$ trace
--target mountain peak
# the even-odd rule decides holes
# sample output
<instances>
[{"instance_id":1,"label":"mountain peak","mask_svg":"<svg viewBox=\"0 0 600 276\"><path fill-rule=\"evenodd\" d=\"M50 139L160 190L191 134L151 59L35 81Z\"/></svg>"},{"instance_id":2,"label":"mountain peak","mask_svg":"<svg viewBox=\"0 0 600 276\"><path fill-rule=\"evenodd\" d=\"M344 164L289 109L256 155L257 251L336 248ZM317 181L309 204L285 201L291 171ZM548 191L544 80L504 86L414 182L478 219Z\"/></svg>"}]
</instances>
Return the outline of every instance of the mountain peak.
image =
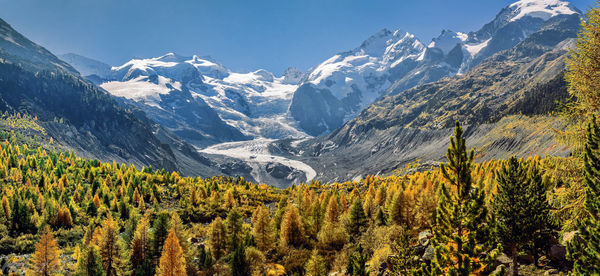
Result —
<instances>
[{"instance_id":1,"label":"mountain peak","mask_svg":"<svg viewBox=\"0 0 600 276\"><path fill-rule=\"evenodd\" d=\"M468 35L464 33L460 32L456 32L449 30L444 29L438 37L433 39L432 42L427 46L430 48L437 48L443 51L444 55L445 54L449 53L456 45L464 42L468 40Z\"/></svg>"},{"instance_id":2,"label":"mountain peak","mask_svg":"<svg viewBox=\"0 0 600 276\"><path fill-rule=\"evenodd\" d=\"M511 17L510 22L515 21L527 16L547 20L552 17L563 14L568 15L581 13L580 11L568 2L559 0L521 0L509 5L508 9L511 11Z\"/></svg>"},{"instance_id":3,"label":"mountain peak","mask_svg":"<svg viewBox=\"0 0 600 276\"><path fill-rule=\"evenodd\" d=\"M289 67L284 71L283 76L282 74L285 83L294 84L296 84L300 82L303 76L304 75L302 71L301 71L295 67Z\"/></svg>"}]
</instances>

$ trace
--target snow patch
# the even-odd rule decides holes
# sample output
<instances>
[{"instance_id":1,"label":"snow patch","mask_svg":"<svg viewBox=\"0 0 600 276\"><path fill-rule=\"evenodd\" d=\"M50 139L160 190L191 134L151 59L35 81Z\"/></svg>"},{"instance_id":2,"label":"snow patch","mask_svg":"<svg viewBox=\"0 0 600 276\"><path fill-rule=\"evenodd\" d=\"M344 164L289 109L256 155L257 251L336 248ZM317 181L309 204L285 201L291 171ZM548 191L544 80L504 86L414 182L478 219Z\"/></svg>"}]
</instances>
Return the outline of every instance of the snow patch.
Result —
<instances>
[{"instance_id":1,"label":"snow patch","mask_svg":"<svg viewBox=\"0 0 600 276\"><path fill-rule=\"evenodd\" d=\"M568 2L557 0L522 0L517 2L510 5L509 8L515 9L516 15L511 18L511 22L518 20L526 16L534 17L544 19L542 20L547 20L552 17L563 14L568 15L577 13L572 6Z\"/></svg>"}]
</instances>

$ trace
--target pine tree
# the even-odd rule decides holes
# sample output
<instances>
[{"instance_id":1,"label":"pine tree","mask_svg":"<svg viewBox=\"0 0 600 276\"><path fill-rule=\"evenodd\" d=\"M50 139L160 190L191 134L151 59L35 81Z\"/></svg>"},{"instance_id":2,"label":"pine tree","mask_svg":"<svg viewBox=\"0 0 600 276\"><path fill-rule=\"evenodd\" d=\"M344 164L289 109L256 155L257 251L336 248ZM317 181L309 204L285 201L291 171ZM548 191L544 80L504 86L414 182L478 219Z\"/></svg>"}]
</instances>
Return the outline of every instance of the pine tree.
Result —
<instances>
[{"instance_id":1,"label":"pine tree","mask_svg":"<svg viewBox=\"0 0 600 276\"><path fill-rule=\"evenodd\" d=\"M352 253L349 257L346 273L350 275L363 276L369 275L369 271L366 264L369 259L367 254L360 243L357 249L353 254Z\"/></svg>"},{"instance_id":2,"label":"pine tree","mask_svg":"<svg viewBox=\"0 0 600 276\"><path fill-rule=\"evenodd\" d=\"M120 256L119 249L120 249L117 243L118 239L118 232L119 228L117 225L116 221L114 221L110 215L102 224L101 234L99 242L100 254L102 258L102 265L103 269L107 276L112 276L116 275L117 271L118 260Z\"/></svg>"},{"instance_id":3,"label":"pine tree","mask_svg":"<svg viewBox=\"0 0 600 276\"><path fill-rule=\"evenodd\" d=\"M518 275L518 264L517 260L518 252L531 241L533 241L534 227L532 218L530 216L532 212L529 211L529 197L527 192L529 181L525 165L520 162L516 157L511 157L500 169L496 177L497 181L497 194L492 204L496 221L495 226L495 230L503 245L510 249L510 253L513 261L512 266L512 272L514 276Z\"/></svg>"},{"instance_id":4,"label":"pine tree","mask_svg":"<svg viewBox=\"0 0 600 276\"><path fill-rule=\"evenodd\" d=\"M49 276L58 273L60 266L60 251L56 242L49 227L50 226L46 226L43 231L39 241L35 246L35 251L32 256L30 262L29 269L29 273L32 275Z\"/></svg>"},{"instance_id":5,"label":"pine tree","mask_svg":"<svg viewBox=\"0 0 600 276\"><path fill-rule=\"evenodd\" d=\"M485 195L483 191L472 184L471 171L474 151L467 152L465 140L462 136L463 132L458 120L455 125L454 137L450 137L450 146L447 151L448 164L442 164L441 169L442 174L446 181L451 185L451 189L446 188L446 184L442 183L440 189L438 203L433 230L434 236L432 243L435 248L435 257L431 264L430 268L423 267L423 272L435 275L447 274L452 275L469 275L475 272L494 269L488 266L494 259L500 250L493 248L489 240L489 227L486 226L487 212L484 201Z\"/></svg>"},{"instance_id":6,"label":"pine tree","mask_svg":"<svg viewBox=\"0 0 600 276\"><path fill-rule=\"evenodd\" d=\"M537 267L541 253L545 252L551 245L551 241L557 239L560 226L551 213L551 206L546 197L547 191L546 187L543 182L542 174L538 165L534 162L532 162L528 171L528 177L529 181L527 190L528 200L527 208L526 209L532 225L528 230L533 233L533 243L529 243L528 249L531 251L534 257L534 263Z\"/></svg>"},{"instance_id":7,"label":"pine tree","mask_svg":"<svg viewBox=\"0 0 600 276\"><path fill-rule=\"evenodd\" d=\"M347 226L348 232L351 236L351 240L355 240L358 239L368 224L368 221L364 211L363 206L360 201L360 198L357 197L354 201L351 207L349 221Z\"/></svg>"},{"instance_id":8,"label":"pine tree","mask_svg":"<svg viewBox=\"0 0 600 276\"><path fill-rule=\"evenodd\" d=\"M170 214L165 211L161 211L156 217L153 223L153 228L152 236L154 259L155 265L157 265L165 241L168 235L170 227L169 224L170 218Z\"/></svg>"},{"instance_id":9,"label":"pine tree","mask_svg":"<svg viewBox=\"0 0 600 276\"><path fill-rule=\"evenodd\" d=\"M304 226L300 216L296 207L290 204L286 209L286 211L281 224L280 237L281 242L279 243L283 246L290 246L298 248L304 244L305 235Z\"/></svg>"},{"instance_id":10,"label":"pine tree","mask_svg":"<svg viewBox=\"0 0 600 276\"><path fill-rule=\"evenodd\" d=\"M157 270L157 275L162 276L182 276L186 275L186 268L185 264L186 262L183 253L183 251L180 245L174 228L171 228L163 247L161 256L159 262L159 266Z\"/></svg>"},{"instance_id":11,"label":"pine tree","mask_svg":"<svg viewBox=\"0 0 600 276\"><path fill-rule=\"evenodd\" d=\"M592 117L587 129L587 140L585 144L584 161L584 170L585 182L587 186L586 191L585 208L589 216L578 224L580 239L575 238L568 244L567 257L574 262L573 269L574 273L580 275L596 275L600 274L600 150L600 129L594 117Z\"/></svg>"},{"instance_id":12,"label":"pine tree","mask_svg":"<svg viewBox=\"0 0 600 276\"><path fill-rule=\"evenodd\" d=\"M323 276L327 275L327 272L323 258L318 252L317 250L313 250L310 258L306 264L304 268L305 270L305 275L310 276Z\"/></svg>"},{"instance_id":13,"label":"pine tree","mask_svg":"<svg viewBox=\"0 0 600 276\"><path fill-rule=\"evenodd\" d=\"M246 248L244 243L236 240L236 244L234 244L233 254L231 258L230 264L231 268L231 276L245 276L250 275L250 266L246 258L245 250Z\"/></svg>"},{"instance_id":14,"label":"pine tree","mask_svg":"<svg viewBox=\"0 0 600 276\"><path fill-rule=\"evenodd\" d=\"M415 258L415 247L411 243L413 242L409 232L404 226L400 232L398 238L392 245L393 252L395 253L391 258L391 266L390 270L392 275L409 275L413 269L417 268L418 261Z\"/></svg>"}]
</instances>

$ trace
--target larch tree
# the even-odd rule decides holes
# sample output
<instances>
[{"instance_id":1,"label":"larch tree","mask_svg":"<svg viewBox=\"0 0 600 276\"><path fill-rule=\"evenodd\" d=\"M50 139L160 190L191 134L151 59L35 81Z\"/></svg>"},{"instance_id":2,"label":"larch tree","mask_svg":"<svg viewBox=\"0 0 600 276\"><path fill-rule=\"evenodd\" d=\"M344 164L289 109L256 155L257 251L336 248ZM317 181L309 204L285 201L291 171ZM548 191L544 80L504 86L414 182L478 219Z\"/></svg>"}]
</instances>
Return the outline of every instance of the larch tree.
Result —
<instances>
[{"instance_id":1,"label":"larch tree","mask_svg":"<svg viewBox=\"0 0 600 276\"><path fill-rule=\"evenodd\" d=\"M264 252L267 252L271 249L274 242L274 235L272 222L268 209L263 206L259 206L256 210L256 215L253 221L253 225L252 232L257 248Z\"/></svg>"},{"instance_id":2,"label":"larch tree","mask_svg":"<svg viewBox=\"0 0 600 276\"><path fill-rule=\"evenodd\" d=\"M449 189L443 182L440 187L439 197L433 230L434 237L431 241L436 255L429 268L425 265L421 268L425 274L438 275L444 274L451 275L469 275L473 273L482 273L494 269L490 265L499 253L499 249L491 243L489 227L486 226L488 215L484 200L485 196L484 191L473 185L471 172L474 150L467 151L466 142L462 136L463 131L458 120L455 124L454 137L450 137L450 146L447 151L448 164L441 164L441 172L444 178L450 185Z\"/></svg>"},{"instance_id":3,"label":"larch tree","mask_svg":"<svg viewBox=\"0 0 600 276\"><path fill-rule=\"evenodd\" d=\"M324 246L328 248L335 249L339 249L343 247L348 241L348 236L343 225L339 220L339 216L341 212L336 196L331 196L329 200L325 214L325 219L324 224L317 236L319 242Z\"/></svg>"},{"instance_id":4,"label":"larch tree","mask_svg":"<svg viewBox=\"0 0 600 276\"><path fill-rule=\"evenodd\" d=\"M218 216L211 224L209 230L209 238L210 250L215 259L215 260L219 260L225 253L227 246L227 238L225 226L222 219Z\"/></svg>"},{"instance_id":5,"label":"larch tree","mask_svg":"<svg viewBox=\"0 0 600 276\"><path fill-rule=\"evenodd\" d=\"M576 100L569 104L566 110L567 119L573 122L575 127L574 132L567 132L566 138L579 147L585 140L585 130L586 118L590 115L597 117L600 112L600 3L598 0L595 6L589 9L581 23L582 27L579 34L574 48L570 53L566 61L566 65L567 69L565 75L569 93Z\"/></svg>"},{"instance_id":6,"label":"larch tree","mask_svg":"<svg viewBox=\"0 0 600 276\"><path fill-rule=\"evenodd\" d=\"M113 276L117 274L117 269L120 255L118 242L119 228L116 221L115 222L109 214L109 217L102 223L101 234L99 241L100 254L102 258L102 265L103 269L107 276Z\"/></svg>"},{"instance_id":7,"label":"larch tree","mask_svg":"<svg viewBox=\"0 0 600 276\"><path fill-rule=\"evenodd\" d=\"M305 237L304 225L297 209L294 205L289 205L286 209L285 214L282 220L280 234L280 244L285 247L285 246L289 246L298 248L304 244Z\"/></svg>"},{"instance_id":8,"label":"larch tree","mask_svg":"<svg viewBox=\"0 0 600 276\"><path fill-rule=\"evenodd\" d=\"M152 275L154 271L152 245L151 240L152 242L149 225L149 220L148 216L144 216L138 223L131 244L131 262L134 275Z\"/></svg>"},{"instance_id":9,"label":"larch tree","mask_svg":"<svg viewBox=\"0 0 600 276\"><path fill-rule=\"evenodd\" d=\"M101 276L104 274L102 266L102 259L100 255L96 246L91 244L86 247L82 249L79 255L76 266L76 272L75 270L76 275L97 276Z\"/></svg>"},{"instance_id":10,"label":"larch tree","mask_svg":"<svg viewBox=\"0 0 600 276\"><path fill-rule=\"evenodd\" d=\"M188 240L188 233L180 217L176 211L174 211L171 216L170 224L172 229L174 230L177 237L185 258L186 260L186 268L189 274L194 274L194 268L193 261L195 256L195 252L192 252L192 249Z\"/></svg>"},{"instance_id":11,"label":"larch tree","mask_svg":"<svg viewBox=\"0 0 600 276\"><path fill-rule=\"evenodd\" d=\"M55 240L49 227L50 226L45 226L39 241L35 246L35 251L31 257L30 261L29 270L29 274L33 275L46 276L57 274L60 268L60 251L56 241Z\"/></svg>"},{"instance_id":12,"label":"larch tree","mask_svg":"<svg viewBox=\"0 0 600 276\"><path fill-rule=\"evenodd\" d=\"M186 263L185 258L174 228L171 228L167 238L165 241L157 270L157 276L182 276L186 275Z\"/></svg>"},{"instance_id":13,"label":"larch tree","mask_svg":"<svg viewBox=\"0 0 600 276\"><path fill-rule=\"evenodd\" d=\"M325 264L323 257L319 254L317 250L313 250L313 251L310 258L306 264L304 268L305 270L305 275L310 276L323 276L327 275L327 272Z\"/></svg>"}]
</instances>

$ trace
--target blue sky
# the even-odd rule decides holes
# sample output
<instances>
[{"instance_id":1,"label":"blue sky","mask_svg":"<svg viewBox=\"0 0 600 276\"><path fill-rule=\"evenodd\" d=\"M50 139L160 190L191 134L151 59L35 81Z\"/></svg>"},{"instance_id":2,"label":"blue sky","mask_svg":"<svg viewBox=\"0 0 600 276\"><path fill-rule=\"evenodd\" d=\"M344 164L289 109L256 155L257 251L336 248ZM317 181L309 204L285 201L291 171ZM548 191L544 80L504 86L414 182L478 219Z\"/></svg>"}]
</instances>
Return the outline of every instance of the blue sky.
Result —
<instances>
[{"instance_id":1,"label":"blue sky","mask_svg":"<svg viewBox=\"0 0 600 276\"><path fill-rule=\"evenodd\" d=\"M100 60L117 66L134 57L154 57L169 52L174 52L184 55L210 55L229 68L236 71L248 71L263 68L279 74L289 66L295 66L304 71L336 53L355 48L365 39L383 28L402 29L412 33L426 43L443 29L468 32L476 30L489 21L503 8L515 1L497 0L342 0L237 0L5 0L0 0L0 16L21 33L57 54L72 52ZM583 10L592 5L595 0L572 0L573 4Z\"/></svg>"}]
</instances>

